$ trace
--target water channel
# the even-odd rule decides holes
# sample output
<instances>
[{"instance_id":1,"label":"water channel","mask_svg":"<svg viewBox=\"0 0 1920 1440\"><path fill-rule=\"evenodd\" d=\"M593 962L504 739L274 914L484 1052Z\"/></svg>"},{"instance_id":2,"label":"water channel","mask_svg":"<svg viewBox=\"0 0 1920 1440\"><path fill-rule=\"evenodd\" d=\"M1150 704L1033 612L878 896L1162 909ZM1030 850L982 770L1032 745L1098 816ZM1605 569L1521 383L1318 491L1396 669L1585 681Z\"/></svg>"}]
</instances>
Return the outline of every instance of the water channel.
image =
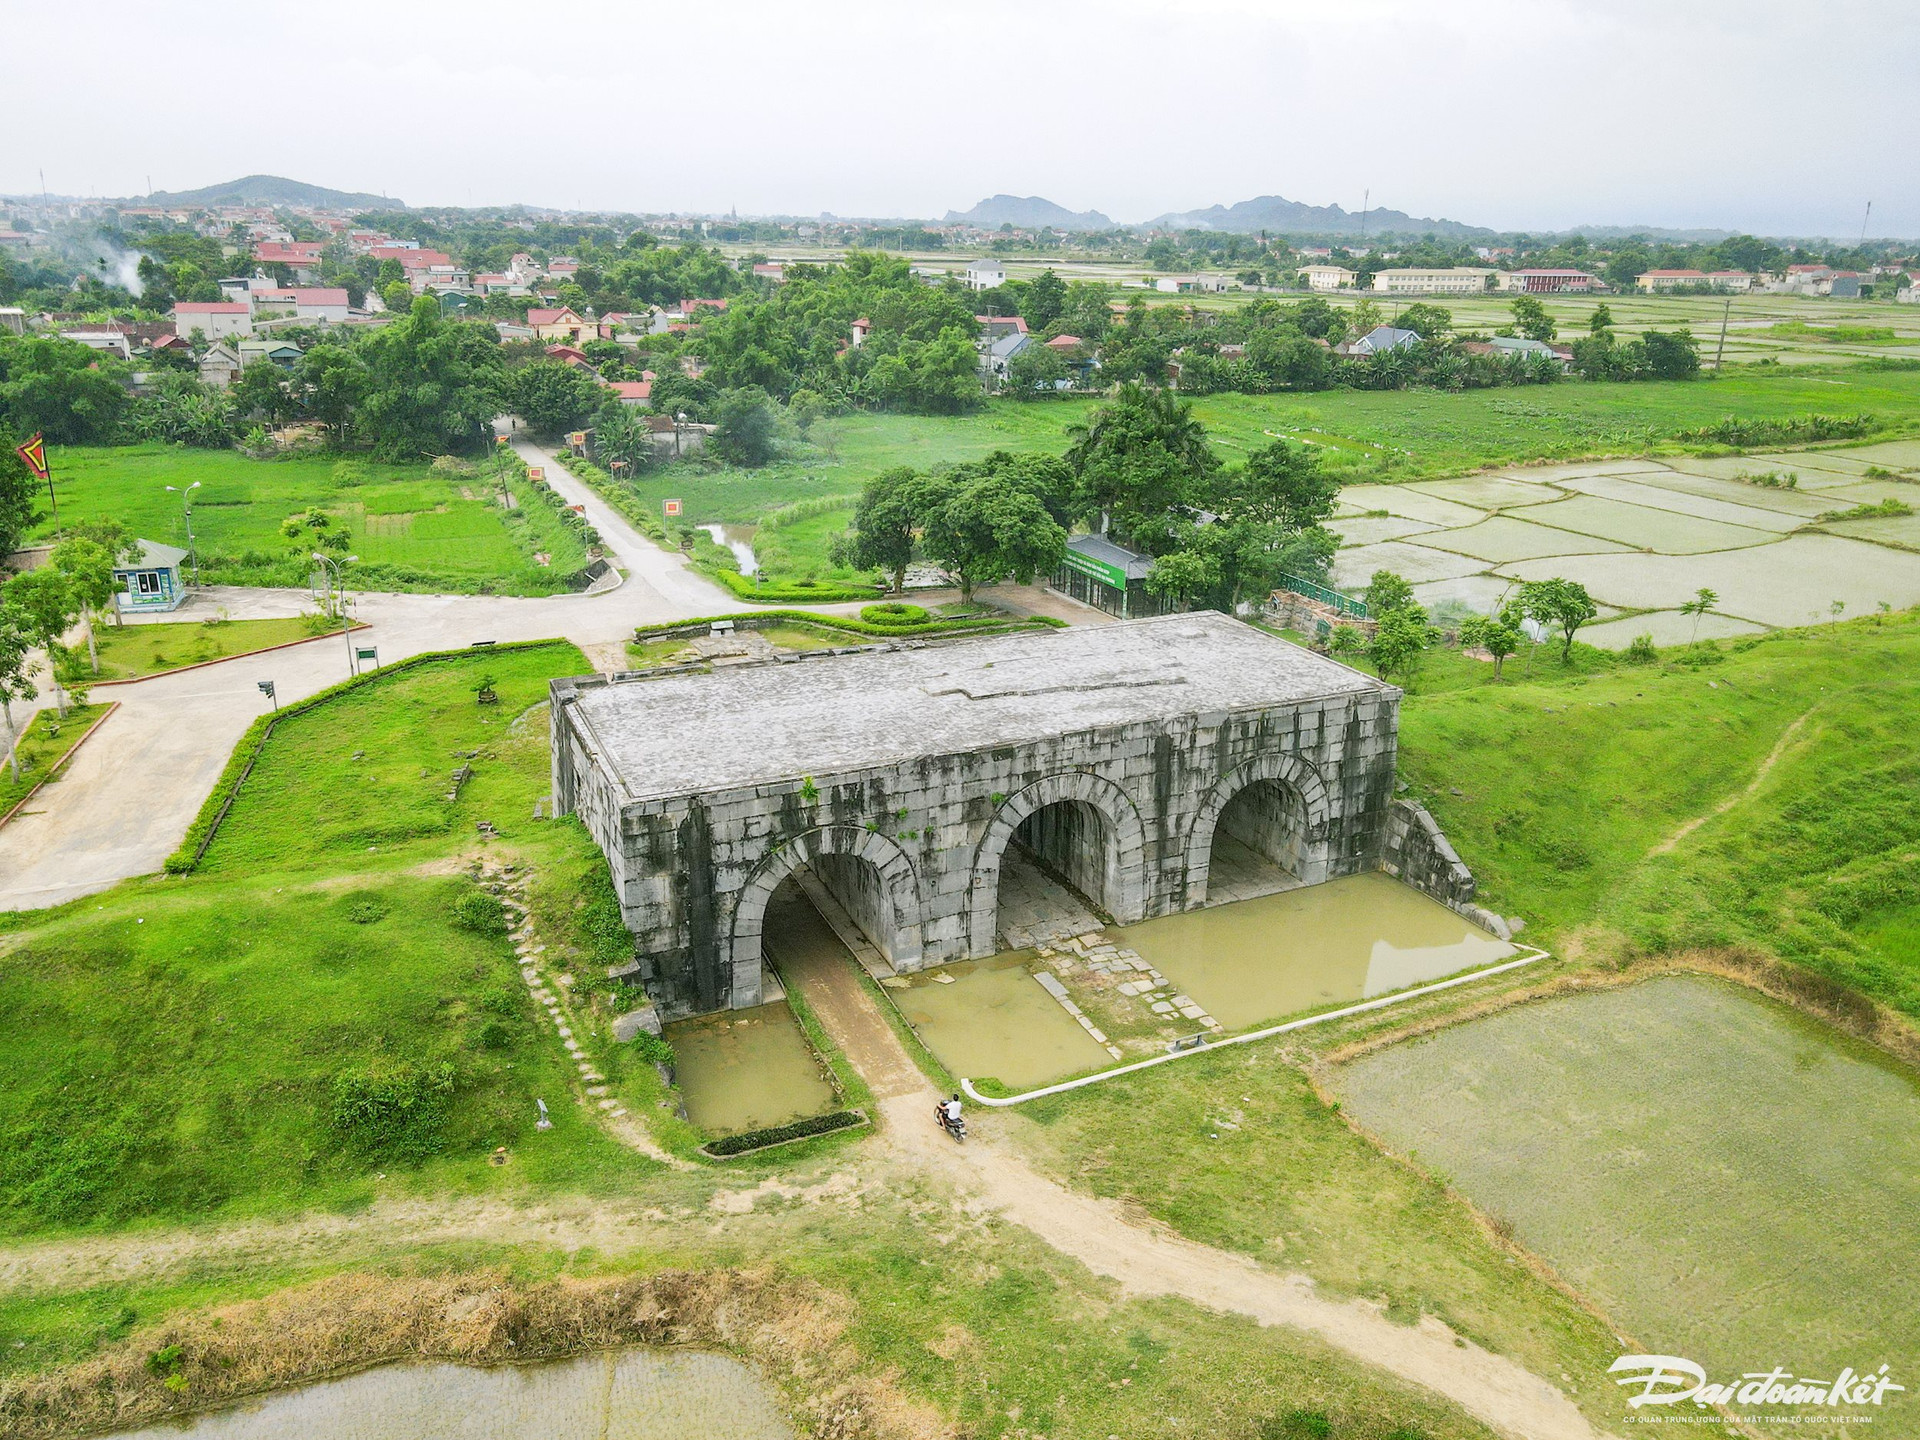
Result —
<instances>
[{"instance_id":1,"label":"water channel","mask_svg":"<svg viewBox=\"0 0 1920 1440\"><path fill-rule=\"evenodd\" d=\"M715 523L707 523L698 527L710 535L715 542L729 549L738 563L741 574L752 577L759 567L753 542L758 526Z\"/></svg>"},{"instance_id":2,"label":"water channel","mask_svg":"<svg viewBox=\"0 0 1920 1440\"><path fill-rule=\"evenodd\" d=\"M394 1365L275 1394L189 1421L118 1434L113 1440L375 1440L690 1440L795 1440L772 1389L749 1367L729 1357L695 1352L628 1350L539 1365L480 1368L448 1364Z\"/></svg>"},{"instance_id":3,"label":"water channel","mask_svg":"<svg viewBox=\"0 0 1920 1440\"><path fill-rule=\"evenodd\" d=\"M837 1099L785 999L756 1007L704 1016L668 1025L664 1033L674 1050L676 1075L690 1121L714 1136L760 1129L834 1110Z\"/></svg>"}]
</instances>

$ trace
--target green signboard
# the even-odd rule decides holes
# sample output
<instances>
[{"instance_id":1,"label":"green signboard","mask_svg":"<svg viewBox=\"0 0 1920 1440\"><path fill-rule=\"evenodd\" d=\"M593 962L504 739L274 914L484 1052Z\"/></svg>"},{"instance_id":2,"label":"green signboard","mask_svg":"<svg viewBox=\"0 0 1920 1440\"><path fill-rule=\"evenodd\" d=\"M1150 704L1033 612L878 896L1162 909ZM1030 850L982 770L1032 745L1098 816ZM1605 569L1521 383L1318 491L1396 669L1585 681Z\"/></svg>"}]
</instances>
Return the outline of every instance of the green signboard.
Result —
<instances>
[{"instance_id":1,"label":"green signboard","mask_svg":"<svg viewBox=\"0 0 1920 1440\"><path fill-rule=\"evenodd\" d=\"M1127 584L1126 576L1120 568L1101 560L1087 556L1072 549L1065 551L1063 563L1065 567L1096 579L1114 589L1124 591Z\"/></svg>"}]
</instances>

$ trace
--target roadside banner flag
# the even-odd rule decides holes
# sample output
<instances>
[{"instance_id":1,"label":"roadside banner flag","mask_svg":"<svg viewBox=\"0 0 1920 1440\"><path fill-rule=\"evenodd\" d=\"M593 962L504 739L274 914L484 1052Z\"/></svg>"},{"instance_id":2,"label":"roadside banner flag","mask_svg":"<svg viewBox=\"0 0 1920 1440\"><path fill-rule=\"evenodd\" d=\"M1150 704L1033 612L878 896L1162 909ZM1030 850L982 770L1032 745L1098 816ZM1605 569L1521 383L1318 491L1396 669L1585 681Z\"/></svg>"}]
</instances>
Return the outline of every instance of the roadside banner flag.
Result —
<instances>
[{"instance_id":1,"label":"roadside banner flag","mask_svg":"<svg viewBox=\"0 0 1920 1440\"><path fill-rule=\"evenodd\" d=\"M47 480L51 477L45 453L45 443L42 433L36 433L30 439L16 447L16 452L38 480Z\"/></svg>"}]
</instances>

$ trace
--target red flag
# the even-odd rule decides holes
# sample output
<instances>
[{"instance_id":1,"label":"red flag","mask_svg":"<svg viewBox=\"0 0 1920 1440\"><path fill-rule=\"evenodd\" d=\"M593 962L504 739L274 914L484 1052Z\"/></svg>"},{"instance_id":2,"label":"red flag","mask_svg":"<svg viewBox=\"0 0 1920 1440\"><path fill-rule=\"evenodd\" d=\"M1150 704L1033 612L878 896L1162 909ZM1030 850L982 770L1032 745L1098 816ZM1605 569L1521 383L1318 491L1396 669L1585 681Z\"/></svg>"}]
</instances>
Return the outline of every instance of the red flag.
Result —
<instances>
[{"instance_id":1,"label":"red flag","mask_svg":"<svg viewBox=\"0 0 1920 1440\"><path fill-rule=\"evenodd\" d=\"M47 480L50 474L45 453L45 443L42 434L37 433L27 441L16 447L16 452L27 466L38 479Z\"/></svg>"}]
</instances>

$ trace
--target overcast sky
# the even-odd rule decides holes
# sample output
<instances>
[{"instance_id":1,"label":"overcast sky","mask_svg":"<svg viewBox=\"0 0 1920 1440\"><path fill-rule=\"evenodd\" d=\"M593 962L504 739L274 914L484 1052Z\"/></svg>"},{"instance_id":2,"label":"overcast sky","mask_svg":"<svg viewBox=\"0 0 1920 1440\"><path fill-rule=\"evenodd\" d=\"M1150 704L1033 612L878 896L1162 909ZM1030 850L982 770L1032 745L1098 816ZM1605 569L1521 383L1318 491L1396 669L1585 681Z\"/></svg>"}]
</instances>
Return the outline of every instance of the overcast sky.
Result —
<instances>
[{"instance_id":1,"label":"overcast sky","mask_svg":"<svg viewBox=\"0 0 1920 1440\"><path fill-rule=\"evenodd\" d=\"M1362 202L1504 229L1631 223L1854 237L1872 200L1871 235L1920 236L1914 137L1920 133L1920 4L1905 0L1479 0L982 0L935 6L892 0L538 0L333 0L329 3L91 0L83 6L13 2L3 20L13 64L0 103L0 188L100 195L189 189L259 171L426 204L532 203L566 208L935 217L996 192L1037 195L1127 221L1265 194L1358 210Z\"/></svg>"}]
</instances>

